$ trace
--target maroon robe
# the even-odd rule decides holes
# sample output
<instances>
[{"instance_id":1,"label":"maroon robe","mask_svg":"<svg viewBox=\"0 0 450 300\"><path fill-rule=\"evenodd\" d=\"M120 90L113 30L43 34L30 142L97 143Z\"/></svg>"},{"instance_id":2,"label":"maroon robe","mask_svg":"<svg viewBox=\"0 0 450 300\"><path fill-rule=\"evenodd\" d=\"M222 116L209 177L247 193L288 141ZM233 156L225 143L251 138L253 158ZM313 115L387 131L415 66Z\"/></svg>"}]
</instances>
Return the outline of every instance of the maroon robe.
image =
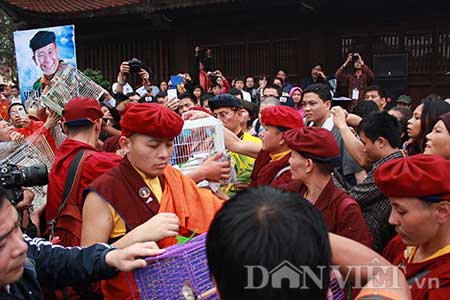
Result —
<instances>
[{"instance_id":1,"label":"maroon robe","mask_svg":"<svg viewBox=\"0 0 450 300\"><path fill-rule=\"evenodd\" d=\"M269 185L275 187L279 187L288 183L292 181L290 168L289 165L289 160L292 155L289 154L277 160L271 161L270 153L265 151L261 150L258 154L256 158L251 176L252 181L249 187L256 187L265 185Z\"/></svg>"},{"instance_id":2,"label":"maroon robe","mask_svg":"<svg viewBox=\"0 0 450 300\"><path fill-rule=\"evenodd\" d=\"M444 254L435 258L416 263L408 263L404 256L404 251L401 251L393 264L401 267L410 286L412 300L445 300L450 298L450 253ZM400 239L393 239L390 243L399 243L399 246L391 245L391 247L401 249L403 244Z\"/></svg>"},{"instance_id":3,"label":"maroon robe","mask_svg":"<svg viewBox=\"0 0 450 300\"><path fill-rule=\"evenodd\" d=\"M215 214L220 208L223 203L208 190L199 189L191 179L182 175L179 171L174 169L170 166L166 167L163 174L159 177L163 192L160 204L141 176L125 156L120 164L94 181L83 193L85 198L89 191L95 192L113 207L124 221L128 232L144 223L159 212L173 212L180 218L179 235L188 236L194 232L200 234L206 232ZM120 272L117 277L102 282L102 288L105 300L132 299L132 295L137 295L137 289L131 273ZM168 237L157 242L161 248L176 243L176 238ZM147 192L141 193L144 187Z\"/></svg>"},{"instance_id":4,"label":"maroon robe","mask_svg":"<svg viewBox=\"0 0 450 300\"><path fill-rule=\"evenodd\" d=\"M331 177L330 179L314 205L320 210L327 224L328 231L351 239L363 244L372 249L372 240L360 208L357 202L343 190L336 187ZM307 187L298 181L293 181L281 188L290 191L299 193L303 198L307 191Z\"/></svg>"},{"instance_id":5,"label":"maroon robe","mask_svg":"<svg viewBox=\"0 0 450 300\"><path fill-rule=\"evenodd\" d=\"M407 246L401 241L400 235L397 234L387 245L384 249L381 255L391 263L395 263L394 262L397 258L399 254L399 253L403 253L403 252Z\"/></svg>"},{"instance_id":6,"label":"maroon robe","mask_svg":"<svg viewBox=\"0 0 450 300\"><path fill-rule=\"evenodd\" d=\"M158 213L160 205L155 196L147 186L143 179L134 168L126 157L125 157L119 165L101 176L86 188L83 193L84 199L88 192L92 191L96 193L111 205L119 214L124 221L128 232L140 225L144 223ZM139 195L139 190L145 187L150 194L144 198ZM163 176L160 176L160 181L163 189L164 180ZM152 201L148 201L151 197Z\"/></svg>"}]
</instances>

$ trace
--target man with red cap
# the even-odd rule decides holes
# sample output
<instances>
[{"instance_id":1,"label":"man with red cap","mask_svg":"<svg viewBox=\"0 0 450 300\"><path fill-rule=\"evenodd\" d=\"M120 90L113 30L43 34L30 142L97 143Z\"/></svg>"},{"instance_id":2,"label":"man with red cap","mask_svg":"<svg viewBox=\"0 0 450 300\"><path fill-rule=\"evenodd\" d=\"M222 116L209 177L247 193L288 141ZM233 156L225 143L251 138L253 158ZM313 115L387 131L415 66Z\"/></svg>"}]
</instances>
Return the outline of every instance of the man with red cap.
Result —
<instances>
[{"instance_id":1,"label":"man with red cap","mask_svg":"<svg viewBox=\"0 0 450 300\"><path fill-rule=\"evenodd\" d=\"M402 268L411 287L411 295L413 300L442 299L448 299L450 292L450 183L450 162L437 155L420 155L395 159L385 163L376 170L374 175L376 183L382 192L389 197L392 208L389 221L395 228L400 238L393 239L387 248L398 249L397 258L392 262ZM408 247L404 247L397 247L402 243Z\"/></svg>"},{"instance_id":2,"label":"man with red cap","mask_svg":"<svg viewBox=\"0 0 450 300\"><path fill-rule=\"evenodd\" d=\"M305 198L311 201L322 213L328 226L328 231L340 235L344 236L370 247L372 246L371 237L358 203L343 190L336 187L332 178L331 173L336 166L340 164L340 151L332 133L326 129L315 127L305 127L288 130L283 136L287 145L292 151L289 163L291 167L292 178L303 183L298 185L291 184L287 185L286 189L297 192Z\"/></svg>"},{"instance_id":3,"label":"man with red cap","mask_svg":"<svg viewBox=\"0 0 450 300\"><path fill-rule=\"evenodd\" d=\"M67 246L80 246L81 230L82 192L94 179L118 164L121 160L120 156L110 153L97 151L96 146L102 126L102 119L103 113L97 100L88 98L76 98L69 101L65 106L62 113L64 121L63 125L67 138L60 146L55 155L55 162L49 174L48 194L45 214L47 222L58 218L54 235L60 239L59 245ZM84 151L77 168L77 176L72 181L68 177L69 169L72 162L80 151ZM72 184L72 192L67 196L68 200L58 215L58 211L61 207L64 188Z\"/></svg>"},{"instance_id":4,"label":"man with red cap","mask_svg":"<svg viewBox=\"0 0 450 300\"><path fill-rule=\"evenodd\" d=\"M94 181L85 191L85 200L83 211L82 245L90 245L97 242L109 242L118 247L123 247L139 241L157 241L160 247L165 247L176 243L175 235L187 236L206 232L216 212L223 203L208 190L198 188L194 181L169 165L169 160L173 151L173 140L182 131L183 121L178 114L158 104L131 104L121 120L122 134L120 144L126 155L120 164ZM121 273L118 278L102 283L102 289L105 299L131 299L130 283L134 286L134 281L130 279L131 274Z\"/></svg>"},{"instance_id":5,"label":"man with red cap","mask_svg":"<svg viewBox=\"0 0 450 300\"><path fill-rule=\"evenodd\" d=\"M291 172L289 164L289 160L291 156L291 151L285 142L283 135L284 132L290 129L303 127L303 121L299 114L292 108L285 106L278 105L269 107L261 111L261 123L264 129L261 134L262 142L262 146L256 158L251 176L252 181L249 187L255 187L263 185L271 185L276 187L291 181Z\"/></svg>"}]
</instances>

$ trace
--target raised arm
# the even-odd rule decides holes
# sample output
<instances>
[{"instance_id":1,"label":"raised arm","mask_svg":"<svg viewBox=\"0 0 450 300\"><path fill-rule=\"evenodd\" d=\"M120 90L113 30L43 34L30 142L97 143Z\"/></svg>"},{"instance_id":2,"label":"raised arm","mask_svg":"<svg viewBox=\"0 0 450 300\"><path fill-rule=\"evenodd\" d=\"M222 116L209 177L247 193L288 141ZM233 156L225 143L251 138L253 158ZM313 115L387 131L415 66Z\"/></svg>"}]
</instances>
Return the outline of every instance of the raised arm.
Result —
<instances>
[{"instance_id":1,"label":"raised arm","mask_svg":"<svg viewBox=\"0 0 450 300\"><path fill-rule=\"evenodd\" d=\"M340 266L340 271L345 279L349 278L355 281L361 280L365 285L358 295L373 295L377 292L387 295L391 295L391 298L386 297L381 299L397 299L406 300L411 299L408 284L401 270L397 267L391 264L379 254L363 245L350 239L329 233L332 255L332 264ZM384 287L381 289L372 288L380 286Z\"/></svg>"},{"instance_id":2,"label":"raised arm","mask_svg":"<svg viewBox=\"0 0 450 300\"><path fill-rule=\"evenodd\" d=\"M368 165L367 157L364 152L364 148L361 142L357 139L355 135L347 125L346 120L346 115L344 110L341 107L337 106L332 108L331 112L333 116L333 120L335 125L338 129L341 135L347 150L352 157L360 166L367 167Z\"/></svg>"},{"instance_id":3,"label":"raised arm","mask_svg":"<svg viewBox=\"0 0 450 300\"><path fill-rule=\"evenodd\" d=\"M345 70L348 65L352 60L352 53L349 53L344 63L336 72L335 76L338 81L343 81L348 80L348 79L351 75L345 71Z\"/></svg>"},{"instance_id":4,"label":"raised arm","mask_svg":"<svg viewBox=\"0 0 450 300\"><path fill-rule=\"evenodd\" d=\"M244 155L256 158L262 147L261 143L254 142L248 141L243 141L237 137L234 133L226 128L224 128L224 131L225 145L228 150Z\"/></svg>"}]
</instances>

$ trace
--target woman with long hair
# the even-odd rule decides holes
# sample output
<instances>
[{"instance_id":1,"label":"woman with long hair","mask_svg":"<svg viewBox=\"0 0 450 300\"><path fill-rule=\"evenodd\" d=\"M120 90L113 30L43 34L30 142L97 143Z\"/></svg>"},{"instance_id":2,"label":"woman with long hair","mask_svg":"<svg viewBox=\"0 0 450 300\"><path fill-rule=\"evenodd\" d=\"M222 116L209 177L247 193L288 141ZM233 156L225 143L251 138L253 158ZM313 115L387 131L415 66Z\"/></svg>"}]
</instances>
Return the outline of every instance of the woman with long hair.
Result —
<instances>
[{"instance_id":1,"label":"woman with long hair","mask_svg":"<svg viewBox=\"0 0 450 300\"><path fill-rule=\"evenodd\" d=\"M425 98L419 106L414 110L413 117L408 121L407 132L410 139L407 143L406 150L409 155L419 154L424 152L426 143L426 135L431 132L440 115L450 112L450 104L444 101L430 98Z\"/></svg>"}]
</instances>

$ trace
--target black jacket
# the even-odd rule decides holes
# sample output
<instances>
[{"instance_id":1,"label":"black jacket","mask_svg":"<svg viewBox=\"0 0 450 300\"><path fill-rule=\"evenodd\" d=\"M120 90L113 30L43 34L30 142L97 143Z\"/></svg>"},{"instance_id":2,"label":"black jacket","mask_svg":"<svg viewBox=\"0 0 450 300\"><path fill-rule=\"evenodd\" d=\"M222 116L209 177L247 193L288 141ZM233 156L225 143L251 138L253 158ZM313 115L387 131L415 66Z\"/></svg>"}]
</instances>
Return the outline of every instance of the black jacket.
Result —
<instances>
[{"instance_id":1,"label":"black jacket","mask_svg":"<svg viewBox=\"0 0 450 300\"><path fill-rule=\"evenodd\" d=\"M27 258L22 277L15 283L1 288L0 293L0 299L11 299L38 300L42 299L41 294L41 287L51 289L61 288L83 282L92 281L114 277L118 273L115 269L107 266L105 260L106 253L114 249L107 245L98 244L85 248L78 247L66 248L60 246L56 246L42 239L38 238L32 239L24 234L24 240L28 245Z\"/></svg>"}]
</instances>

